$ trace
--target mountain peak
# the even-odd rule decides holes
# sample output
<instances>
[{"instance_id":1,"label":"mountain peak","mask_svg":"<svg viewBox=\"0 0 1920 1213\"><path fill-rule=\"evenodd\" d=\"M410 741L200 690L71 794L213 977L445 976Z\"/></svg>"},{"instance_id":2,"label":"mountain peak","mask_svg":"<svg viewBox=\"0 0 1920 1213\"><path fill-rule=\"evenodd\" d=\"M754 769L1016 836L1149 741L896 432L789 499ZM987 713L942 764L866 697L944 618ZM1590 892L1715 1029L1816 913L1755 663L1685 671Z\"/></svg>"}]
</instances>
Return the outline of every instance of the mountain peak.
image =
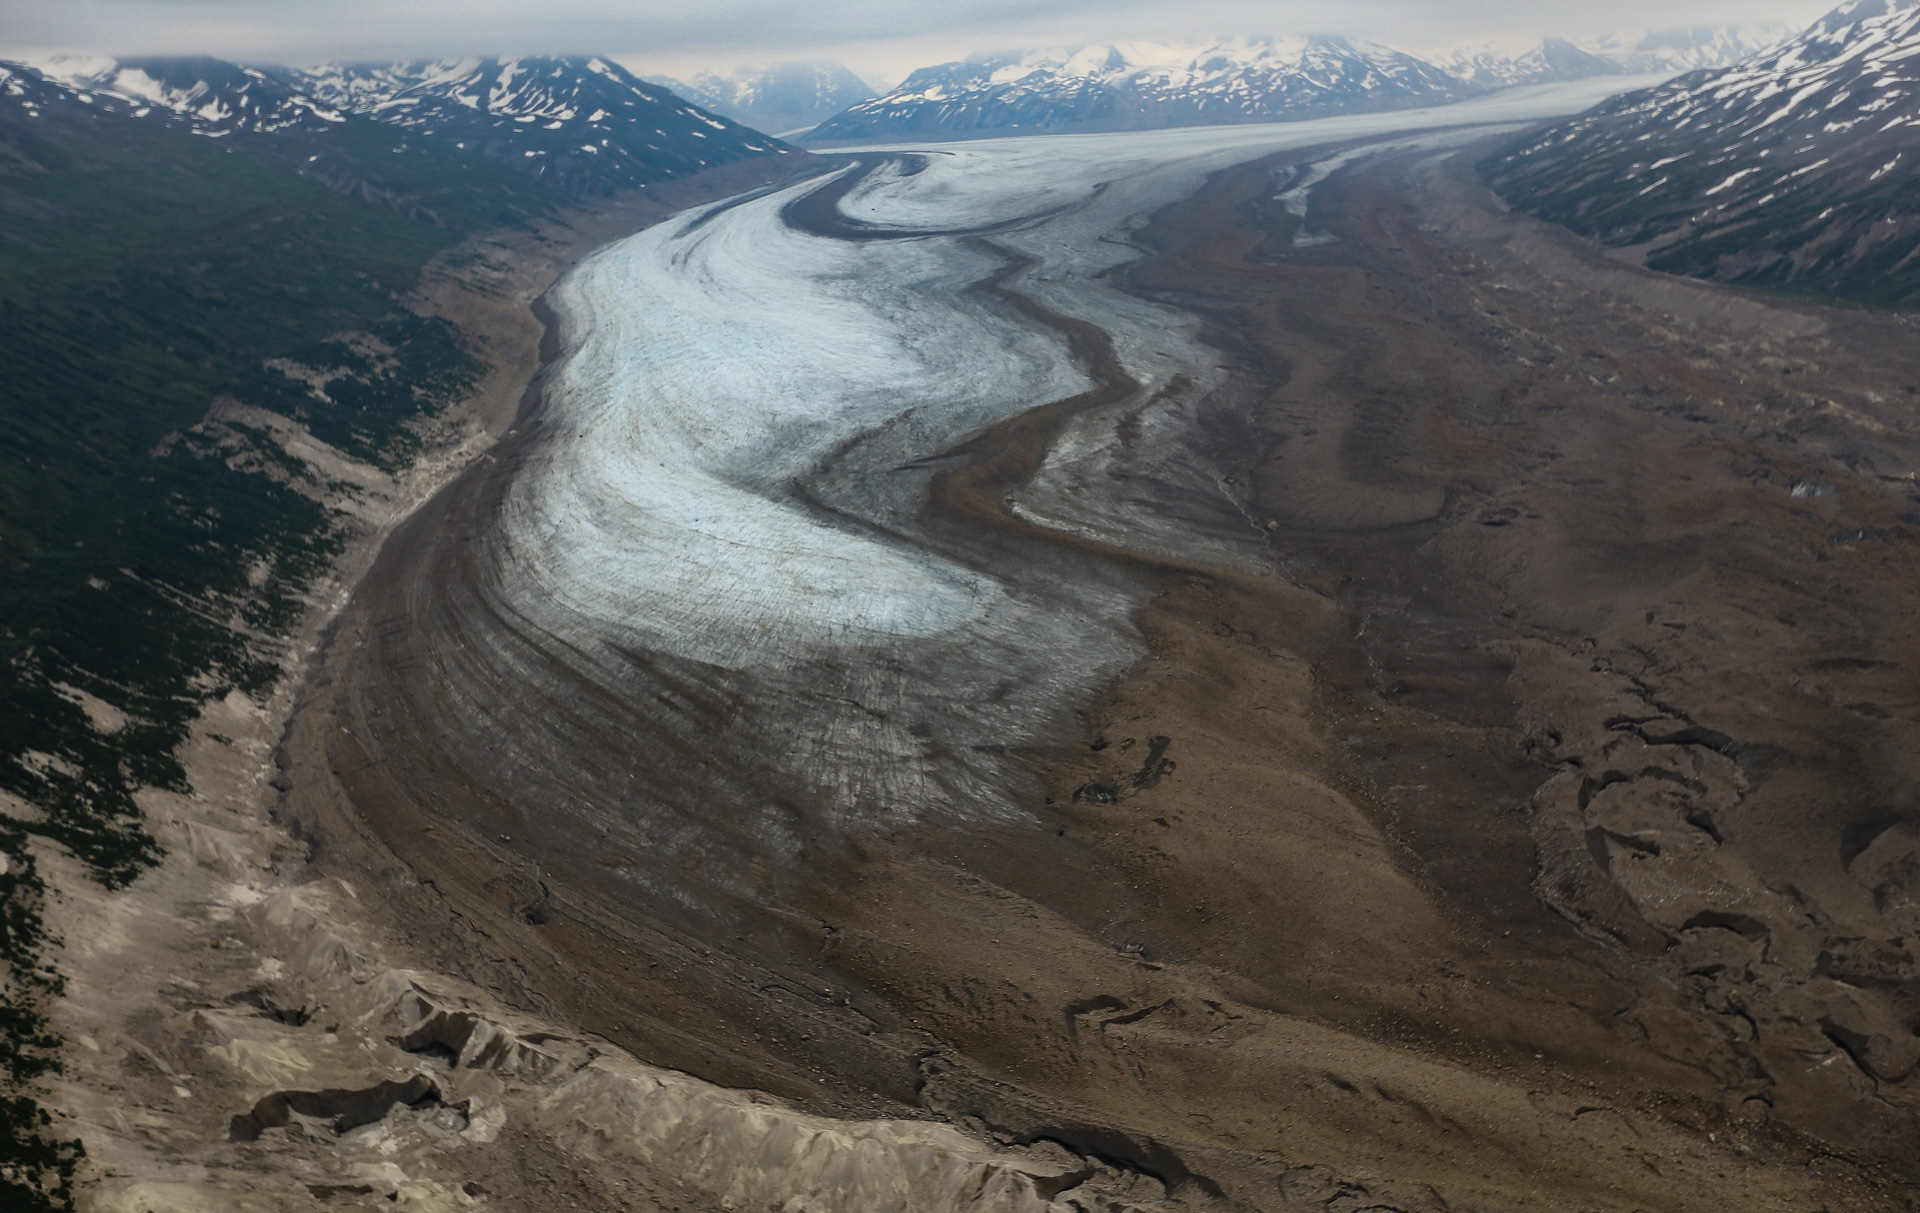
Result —
<instances>
[{"instance_id":1,"label":"mountain peak","mask_svg":"<svg viewBox=\"0 0 1920 1213\"><path fill-rule=\"evenodd\" d=\"M1424 56L1465 82L1491 89L1621 74L1626 70L1613 60L1556 37L1506 38L1428 52Z\"/></svg>"},{"instance_id":2,"label":"mountain peak","mask_svg":"<svg viewBox=\"0 0 1920 1213\"><path fill-rule=\"evenodd\" d=\"M530 56L515 58L471 58L375 64L332 64L288 73L307 91L347 113L363 115L401 129L452 140L458 145L513 164L537 178L576 194L591 195L646 185L756 155L783 154L790 150L768 136L707 112L667 88L641 80L610 59L596 56Z\"/></svg>"},{"instance_id":3,"label":"mountain peak","mask_svg":"<svg viewBox=\"0 0 1920 1213\"><path fill-rule=\"evenodd\" d=\"M70 89L84 101L101 94L125 102L138 118L160 113L184 120L199 133L218 136L242 130L259 133L298 129L320 130L343 121L341 114L267 72L206 56L117 58L57 57L27 63L44 77Z\"/></svg>"},{"instance_id":4,"label":"mountain peak","mask_svg":"<svg viewBox=\"0 0 1920 1213\"><path fill-rule=\"evenodd\" d=\"M902 137L960 138L995 133L1137 130L1173 126L1270 121L1457 100L1478 90L1437 66L1389 47L1337 37L1263 36L1176 43L1116 42L980 55L915 71L899 87L821 124L808 138L811 143Z\"/></svg>"},{"instance_id":5,"label":"mountain peak","mask_svg":"<svg viewBox=\"0 0 1920 1213\"><path fill-rule=\"evenodd\" d=\"M700 72L687 82L664 77L654 80L708 110L763 131L782 133L805 129L875 95L871 86L840 63L829 60L795 60L762 67L740 67L729 73Z\"/></svg>"},{"instance_id":6,"label":"mountain peak","mask_svg":"<svg viewBox=\"0 0 1920 1213\"><path fill-rule=\"evenodd\" d=\"M1627 36L1585 46L1555 37L1525 37L1415 54L1355 38L1319 35L1255 35L1167 43L1124 41L985 53L917 70L884 96L861 102L810 132L807 142L826 143L917 137L962 138L988 135L1136 129L1292 120L1334 114L1447 103L1494 89L1654 71L1682 72L1731 62L1784 36L1784 28L1721 25Z\"/></svg>"},{"instance_id":7,"label":"mountain peak","mask_svg":"<svg viewBox=\"0 0 1920 1213\"><path fill-rule=\"evenodd\" d=\"M665 88L645 83L608 58L584 56L456 59L368 65L333 65L301 70L245 66L207 57L51 59L0 69L0 99L29 115L61 102L139 119L175 122L203 136L299 134L324 141L302 149L303 160L321 163L341 142L363 144L382 126L441 142L453 152L490 158L578 197L641 187L755 156L789 154L794 150L756 131L708 113ZM375 135L371 142L384 148L390 137Z\"/></svg>"}]
</instances>

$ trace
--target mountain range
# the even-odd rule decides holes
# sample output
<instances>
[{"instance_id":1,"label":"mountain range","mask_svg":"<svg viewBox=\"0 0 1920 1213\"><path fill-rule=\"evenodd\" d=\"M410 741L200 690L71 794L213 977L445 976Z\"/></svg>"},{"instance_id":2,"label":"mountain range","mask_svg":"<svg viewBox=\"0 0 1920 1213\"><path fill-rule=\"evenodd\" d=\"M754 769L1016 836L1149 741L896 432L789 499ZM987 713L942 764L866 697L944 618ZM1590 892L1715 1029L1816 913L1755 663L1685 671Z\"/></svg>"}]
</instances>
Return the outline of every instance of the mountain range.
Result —
<instances>
[{"instance_id":1,"label":"mountain range","mask_svg":"<svg viewBox=\"0 0 1920 1213\"><path fill-rule=\"evenodd\" d=\"M17 74L42 76L48 86L79 101L140 118L178 119L203 134L224 135L237 131L260 133L326 130L343 122L341 114L263 71L203 56L171 58L58 58L34 65L10 65Z\"/></svg>"},{"instance_id":2,"label":"mountain range","mask_svg":"<svg viewBox=\"0 0 1920 1213\"><path fill-rule=\"evenodd\" d=\"M470 58L292 68L237 64L209 58L63 58L10 65L13 76L63 90L69 99L138 118L183 123L202 135L295 133L313 137L364 120L492 159L580 197L643 186L741 158L786 150L764 131L799 134L812 143L1166 127L1282 120L1446 103L1499 88L1643 71L1679 71L1731 61L1786 32L1770 26L1712 26L1577 45L1559 38L1530 39L1418 53L1337 37L1236 38L1177 45L1136 42L981 56L920 69L883 96L838 62L812 61L648 81L604 57Z\"/></svg>"},{"instance_id":3,"label":"mountain range","mask_svg":"<svg viewBox=\"0 0 1920 1213\"><path fill-rule=\"evenodd\" d=\"M1437 65L1389 47L1338 37L1239 38L1181 46L1137 42L976 57L917 70L895 89L823 123L806 138L811 143L847 142L905 137L966 137L989 133L1139 130L1173 126L1262 121L1450 102L1479 91Z\"/></svg>"},{"instance_id":4,"label":"mountain range","mask_svg":"<svg viewBox=\"0 0 1920 1213\"><path fill-rule=\"evenodd\" d=\"M1698 25L1582 38L1580 48L1615 62L1628 74L1670 72L1675 74L1727 66L1797 34L1799 26L1776 22Z\"/></svg>"},{"instance_id":5,"label":"mountain range","mask_svg":"<svg viewBox=\"0 0 1920 1213\"><path fill-rule=\"evenodd\" d=\"M661 86L645 82L610 60L598 57L471 59L289 69L242 66L211 58L161 59L68 58L3 66L18 85L23 113L48 103L83 104L136 119L177 124L203 136L294 136L319 141L306 151L309 174L323 172L336 142L329 134L367 126L402 135L398 153L431 146L442 154L475 156L498 162L579 198L662 182L742 159L791 151L775 139L701 109Z\"/></svg>"},{"instance_id":6,"label":"mountain range","mask_svg":"<svg viewBox=\"0 0 1920 1213\"><path fill-rule=\"evenodd\" d=\"M1482 91L1535 84L1623 74L1630 70L1614 59L1583 48L1564 39L1548 37L1533 40L1488 42L1429 52L1424 56L1454 78Z\"/></svg>"},{"instance_id":7,"label":"mountain range","mask_svg":"<svg viewBox=\"0 0 1920 1213\"><path fill-rule=\"evenodd\" d=\"M794 61L762 67L741 68L725 75L704 70L687 80L659 77L649 78L707 110L763 131L784 135L801 131L873 97L876 90L842 64L830 61Z\"/></svg>"},{"instance_id":8,"label":"mountain range","mask_svg":"<svg viewBox=\"0 0 1920 1213\"><path fill-rule=\"evenodd\" d=\"M1685 76L1653 89L1619 97L1586 114L1521 139L1484 164L1491 184L1515 207L1577 229L1603 244L1632 248L1651 268L1741 283L1909 306L1920 297L1920 199L1913 190L1920 142L1920 0L1850 0L1795 38L1716 73Z\"/></svg>"},{"instance_id":9,"label":"mountain range","mask_svg":"<svg viewBox=\"0 0 1920 1213\"><path fill-rule=\"evenodd\" d=\"M917 70L887 94L855 104L802 137L803 143L828 144L907 138L963 138L987 135L1154 129L1164 127L1274 121L1447 103L1501 88L1644 72L1679 71L1730 63L1787 35L1784 26L1715 26L1621 37L1585 47L1550 37L1416 53L1342 37L1249 37L1174 44L1131 42L979 56Z\"/></svg>"}]
</instances>

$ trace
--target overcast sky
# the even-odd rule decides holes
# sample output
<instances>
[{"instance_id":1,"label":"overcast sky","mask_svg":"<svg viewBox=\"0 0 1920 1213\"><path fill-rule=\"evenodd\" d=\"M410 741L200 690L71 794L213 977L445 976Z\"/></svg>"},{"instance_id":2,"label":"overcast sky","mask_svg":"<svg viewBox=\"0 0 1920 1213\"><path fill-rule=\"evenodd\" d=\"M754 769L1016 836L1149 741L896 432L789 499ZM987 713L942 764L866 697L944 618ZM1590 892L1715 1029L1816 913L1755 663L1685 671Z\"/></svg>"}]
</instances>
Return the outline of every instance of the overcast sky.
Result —
<instances>
[{"instance_id":1,"label":"overcast sky","mask_svg":"<svg viewBox=\"0 0 1920 1213\"><path fill-rule=\"evenodd\" d=\"M1408 47L1426 47L1506 34L1546 33L1570 36L1721 21L1808 23L1838 0L1305 0L1290 4L1239 0L731 0L0 0L0 54L93 53L199 53L298 65L331 59L526 53L598 52L645 70L674 73L802 57L838 58L877 83L891 84L911 68L985 50L1136 38L1161 39L1244 33L1340 33Z\"/></svg>"}]
</instances>

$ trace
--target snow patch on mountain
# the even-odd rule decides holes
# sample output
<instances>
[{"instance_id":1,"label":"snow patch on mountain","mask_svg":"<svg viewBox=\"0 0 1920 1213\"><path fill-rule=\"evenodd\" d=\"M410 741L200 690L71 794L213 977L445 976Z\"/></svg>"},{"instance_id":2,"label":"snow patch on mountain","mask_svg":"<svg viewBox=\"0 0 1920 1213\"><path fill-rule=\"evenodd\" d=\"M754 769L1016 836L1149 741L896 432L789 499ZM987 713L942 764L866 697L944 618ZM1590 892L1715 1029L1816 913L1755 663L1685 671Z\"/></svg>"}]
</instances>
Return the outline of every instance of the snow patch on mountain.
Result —
<instances>
[{"instance_id":1,"label":"snow patch on mountain","mask_svg":"<svg viewBox=\"0 0 1920 1213\"><path fill-rule=\"evenodd\" d=\"M1130 42L981 56L918 70L894 90L823 123L809 138L821 142L921 135L960 137L991 131L1030 133L1138 130L1177 126L1259 122L1451 102L1478 91L1435 65L1385 46L1337 37L1259 37L1176 44Z\"/></svg>"},{"instance_id":2,"label":"snow patch on mountain","mask_svg":"<svg viewBox=\"0 0 1920 1213\"><path fill-rule=\"evenodd\" d=\"M105 96L127 103L136 118L160 114L184 120L200 133L218 136L237 131L268 133L295 130L317 130L344 121L341 113L263 70L203 57L159 58L54 57L26 63L46 79L66 87L83 103Z\"/></svg>"},{"instance_id":3,"label":"snow patch on mountain","mask_svg":"<svg viewBox=\"0 0 1920 1213\"><path fill-rule=\"evenodd\" d=\"M766 135L705 111L667 88L643 81L612 60L600 57L530 57L504 60L474 58L373 64L332 64L288 72L301 87L342 110L425 136L436 136L517 164L534 176L575 193L589 195L645 185L756 155L784 154L790 150Z\"/></svg>"},{"instance_id":4,"label":"snow patch on mountain","mask_svg":"<svg viewBox=\"0 0 1920 1213\"><path fill-rule=\"evenodd\" d=\"M91 57L0 65L0 101L32 116L52 105L78 105L146 120L179 123L201 136L288 135L305 138L298 146L302 165L329 164L328 152L365 144L378 125L500 162L576 196L597 196L677 178L750 157L793 153L775 139L705 111L665 88L647 83L605 58L460 59L297 69L251 67L203 57L128 59Z\"/></svg>"},{"instance_id":5,"label":"snow patch on mountain","mask_svg":"<svg viewBox=\"0 0 1920 1213\"><path fill-rule=\"evenodd\" d=\"M1371 112L1451 102L1505 88L1724 65L1782 36L1781 27L1721 25L1628 35L1583 46L1561 38L1526 37L1416 52L1336 37L1245 37L1186 43L1120 42L973 57L916 71L895 89L824 122L808 137L809 142L853 142L909 137L964 138L993 133L1088 132L1289 120L1346 112Z\"/></svg>"},{"instance_id":6,"label":"snow patch on mountain","mask_svg":"<svg viewBox=\"0 0 1920 1213\"><path fill-rule=\"evenodd\" d=\"M1620 99L1576 120L1533 146L1546 151L1554 138L1589 145L1589 151L1650 150L1654 147L1686 147L1716 165L1732 164L1746 154L1812 159L1816 145L1838 145L1852 132L1884 133L1920 120L1920 0L1850 0L1799 36L1708 76L1685 76L1660 87Z\"/></svg>"},{"instance_id":7,"label":"snow patch on mountain","mask_svg":"<svg viewBox=\"0 0 1920 1213\"><path fill-rule=\"evenodd\" d=\"M1495 185L1514 205L1586 232L1606 243L1644 248L1651 267L1733 281L1844 295L1907 307L1920 300L1920 205L1915 201L1920 162L1920 0L1850 0L1797 36L1715 72L1690 74L1643 92L1630 94L1516 144L1487 165Z\"/></svg>"}]
</instances>

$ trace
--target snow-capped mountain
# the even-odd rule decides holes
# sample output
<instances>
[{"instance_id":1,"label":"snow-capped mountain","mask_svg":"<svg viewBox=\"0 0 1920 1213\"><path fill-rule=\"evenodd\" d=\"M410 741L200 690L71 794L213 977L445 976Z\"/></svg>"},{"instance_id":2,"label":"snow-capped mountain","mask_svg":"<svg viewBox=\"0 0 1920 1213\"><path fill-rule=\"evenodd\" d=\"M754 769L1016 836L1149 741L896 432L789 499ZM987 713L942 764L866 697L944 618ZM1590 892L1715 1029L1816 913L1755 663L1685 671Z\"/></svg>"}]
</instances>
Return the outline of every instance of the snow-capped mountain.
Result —
<instances>
[{"instance_id":1,"label":"snow-capped mountain","mask_svg":"<svg viewBox=\"0 0 1920 1213\"><path fill-rule=\"evenodd\" d=\"M93 104L106 100L122 103L134 117L160 116L183 120L200 133L219 137L239 130L257 133L324 130L343 121L341 114L265 71L206 57L112 59L61 57L26 64L46 79L67 88L84 103Z\"/></svg>"},{"instance_id":2,"label":"snow-capped mountain","mask_svg":"<svg viewBox=\"0 0 1920 1213\"><path fill-rule=\"evenodd\" d=\"M1454 47L1425 53L1424 57L1455 78L1477 88L1489 90L1535 84L1563 82L1624 73L1627 69L1613 59L1587 51L1563 39L1552 37L1492 42Z\"/></svg>"},{"instance_id":3,"label":"snow-capped mountain","mask_svg":"<svg viewBox=\"0 0 1920 1213\"><path fill-rule=\"evenodd\" d=\"M725 74L702 72L685 81L662 77L651 79L708 110L754 128L779 135L809 127L875 96L875 90L844 66L832 61L795 61L762 68L740 68Z\"/></svg>"},{"instance_id":4,"label":"snow-capped mountain","mask_svg":"<svg viewBox=\"0 0 1920 1213\"><path fill-rule=\"evenodd\" d=\"M72 103L80 104L74 89L48 78L41 70L24 63L0 61L0 116L43 117L51 109ZM137 107L118 97L100 96L97 107L102 112L125 116ZM95 99L89 94L89 104Z\"/></svg>"},{"instance_id":5,"label":"snow-capped mountain","mask_svg":"<svg viewBox=\"0 0 1920 1213\"><path fill-rule=\"evenodd\" d=\"M1798 28L1784 23L1765 23L1698 25L1657 31L1628 33L1584 39L1578 44L1585 50L1614 62L1630 75L1665 71L1679 74L1696 70L1726 67L1794 36Z\"/></svg>"},{"instance_id":6,"label":"snow-capped mountain","mask_svg":"<svg viewBox=\"0 0 1920 1213\"><path fill-rule=\"evenodd\" d=\"M1749 283L1907 303L1920 297L1920 63L1920 0L1850 0L1797 37L1713 74L1686 76L1651 90L1624 96L1563 124L1526 138L1486 164L1492 182L1514 205L1618 245L1647 245L1650 267Z\"/></svg>"},{"instance_id":7,"label":"snow-capped mountain","mask_svg":"<svg viewBox=\"0 0 1920 1213\"><path fill-rule=\"evenodd\" d=\"M806 141L825 143L909 136L964 137L986 133L1137 130L1173 126L1268 121L1449 102L1478 91L1435 65L1388 47L1336 37L1239 38L1181 45L1129 42L1061 50L982 56L918 70L887 95L857 105L815 128Z\"/></svg>"},{"instance_id":8,"label":"snow-capped mountain","mask_svg":"<svg viewBox=\"0 0 1920 1213\"><path fill-rule=\"evenodd\" d=\"M268 138L283 156L297 155L303 172L350 192L363 188L365 156L398 150L381 128L396 128L414 142L430 139L450 157L488 157L576 196L592 196L663 181L750 157L793 152L778 141L703 111L667 90L644 82L604 58L471 60L301 70L253 67L199 57L162 59L54 59L35 64L0 64L0 104L28 118L54 104L176 125L210 137Z\"/></svg>"},{"instance_id":9,"label":"snow-capped mountain","mask_svg":"<svg viewBox=\"0 0 1920 1213\"><path fill-rule=\"evenodd\" d=\"M1341 38L1241 38L1189 44L1115 43L1059 50L977 56L916 71L897 88L821 123L804 142L835 143L909 137L962 138L992 134L1117 130L1283 120L1445 103L1499 88L1570 81L1608 75L1687 71L1730 63L1790 33L1785 27L1720 25L1627 35L1581 45L1559 38L1524 38L1413 53Z\"/></svg>"},{"instance_id":10,"label":"snow-capped mountain","mask_svg":"<svg viewBox=\"0 0 1920 1213\"><path fill-rule=\"evenodd\" d=\"M383 65L330 65L286 73L299 87L325 103L419 135L445 139L516 166L543 181L578 195L594 195L653 183L757 155L784 154L790 150L770 137L704 111L667 89L641 80L611 60L597 57L437 60Z\"/></svg>"},{"instance_id":11,"label":"snow-capped mountain","mask_svg":"<svg viewBox=\"0 0 1920 1213\"><path fill-rule=\"evenodd\" d=\"M1748 25L1722 24L1612 35L1575 41L1553 37L1520 37L1414 52L1462 81L1488 90L1536 84L1557 83L1612 75L1675 74L1728 66L1797 32L1791 27L1768 22Z\"/></svg>"}]
</instances>

